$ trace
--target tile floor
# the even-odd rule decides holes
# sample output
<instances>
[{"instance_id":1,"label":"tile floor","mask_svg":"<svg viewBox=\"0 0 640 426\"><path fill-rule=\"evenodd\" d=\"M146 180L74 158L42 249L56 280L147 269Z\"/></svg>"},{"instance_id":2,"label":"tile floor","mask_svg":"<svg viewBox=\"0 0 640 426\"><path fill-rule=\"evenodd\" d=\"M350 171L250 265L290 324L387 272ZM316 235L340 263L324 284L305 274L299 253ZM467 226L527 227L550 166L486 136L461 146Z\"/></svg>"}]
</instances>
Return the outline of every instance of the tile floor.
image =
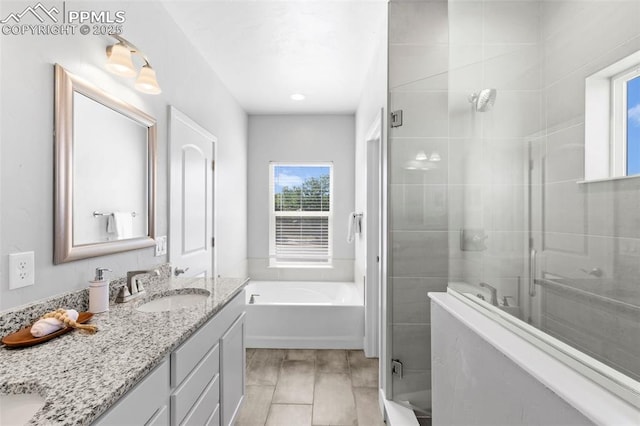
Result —
<instances>
[{"instance_id":1,"label":"tile floor","mask_svg":"<svg viewBox=\"0 0 640 426\"><path fill-rule=\"evenodd\" d=\"M235 426L289 426L318 425L379 426L384 425L378 406L378 360L366 358L363 351L325 350L247 349L247 364L246 396Z\"/></svg>"}]
</instances>

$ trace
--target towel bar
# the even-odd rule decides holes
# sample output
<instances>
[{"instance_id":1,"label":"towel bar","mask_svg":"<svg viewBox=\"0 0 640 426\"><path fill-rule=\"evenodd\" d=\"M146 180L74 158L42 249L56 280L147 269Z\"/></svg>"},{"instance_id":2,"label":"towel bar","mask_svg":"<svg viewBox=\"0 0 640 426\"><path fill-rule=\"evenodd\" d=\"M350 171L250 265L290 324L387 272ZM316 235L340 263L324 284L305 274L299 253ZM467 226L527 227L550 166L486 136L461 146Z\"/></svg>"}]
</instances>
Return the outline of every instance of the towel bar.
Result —
<instances>
[{"instance_id":1,"label":"towel bar","mask_svg":"<svg viewBox=\"0 0 640 426\"><path fill-rule=\"evenodd\" d=\"M94 217L105 216L109 216L113 214L114 213L108 213L96 211L94 211L93 214ZM134 217L138 216L137 215L137 213L135 212L131 212L131 216Z\"/></svg>"}]
</instances>

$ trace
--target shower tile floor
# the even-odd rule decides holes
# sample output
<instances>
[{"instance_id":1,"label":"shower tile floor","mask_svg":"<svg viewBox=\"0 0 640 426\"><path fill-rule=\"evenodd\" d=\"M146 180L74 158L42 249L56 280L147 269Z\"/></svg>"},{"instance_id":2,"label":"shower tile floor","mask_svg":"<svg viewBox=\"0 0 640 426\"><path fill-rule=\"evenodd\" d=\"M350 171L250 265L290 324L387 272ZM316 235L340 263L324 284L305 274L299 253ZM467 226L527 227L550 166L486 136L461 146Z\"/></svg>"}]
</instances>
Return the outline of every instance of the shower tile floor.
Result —
<instances>
[{"instance_id":1,"label":"shower tile floor","mask_svg":"<svg viewBox=\"0 0 640 426\"><path fill-rule=\"evenodd\" d=\"M244 402L236 422L236 426L320 426L337 425L360 426L379 426L384 425L378 406L378 360L365 357L363 351L353 350L298 350L276 349L247 349L246 358L247 365L246 392Z\"/></svg>"}]
</instances>

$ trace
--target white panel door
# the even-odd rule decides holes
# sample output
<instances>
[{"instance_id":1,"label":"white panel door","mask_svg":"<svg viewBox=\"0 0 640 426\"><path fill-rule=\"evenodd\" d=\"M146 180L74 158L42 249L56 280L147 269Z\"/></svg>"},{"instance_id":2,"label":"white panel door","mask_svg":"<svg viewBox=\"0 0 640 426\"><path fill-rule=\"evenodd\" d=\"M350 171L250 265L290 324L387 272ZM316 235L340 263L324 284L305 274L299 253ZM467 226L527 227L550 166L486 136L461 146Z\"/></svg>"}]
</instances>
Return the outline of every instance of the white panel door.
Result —
<instances>
[{"instance_id":1,"label":"white panel door","mask_svg":"<svg viewBox=\"0 0 640 426\"><path fill-rule=\"evenodd\" d=\"M214 155L216 139L213 135L173 107L170 107L169 150L170 185L169 208L170 215L169 224L169 260L174 268L175 273L193 276L211 277L215 275L214 226Z\"/></svg>"}]
</instances>

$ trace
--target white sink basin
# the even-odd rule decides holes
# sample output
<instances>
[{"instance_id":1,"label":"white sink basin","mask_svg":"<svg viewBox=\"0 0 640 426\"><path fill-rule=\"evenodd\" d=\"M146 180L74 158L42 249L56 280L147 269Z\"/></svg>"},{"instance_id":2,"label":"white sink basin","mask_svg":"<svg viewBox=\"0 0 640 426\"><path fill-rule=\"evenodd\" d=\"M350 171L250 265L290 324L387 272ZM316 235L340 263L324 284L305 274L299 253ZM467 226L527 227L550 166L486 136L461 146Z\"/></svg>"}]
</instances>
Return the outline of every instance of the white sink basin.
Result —
<instances>
[{"instance_id":1,"label":"white sink basin","mask_svg":"<svg viewBox=\"0 0 640 426\"><path fill-rule=\"evenodd\" d=\"M23 425L29 421L35 414L39 410L45 405L45 399L38 394L4 394L0 396L0 425Z\"/></svg>"},{"instance_id":2,"label":"white sink basin","mask_svg":"<svg viewBox=\"0 0 640 426\"><path fill-rule=\"evenodd\" d=\"M139 311L144 312L159 312L176 310L195 305L203 302L208 298L210 293L208 291L205 293L187 293L166 295L143 304L135 308Z\"/></svg>"}]
</instances>

